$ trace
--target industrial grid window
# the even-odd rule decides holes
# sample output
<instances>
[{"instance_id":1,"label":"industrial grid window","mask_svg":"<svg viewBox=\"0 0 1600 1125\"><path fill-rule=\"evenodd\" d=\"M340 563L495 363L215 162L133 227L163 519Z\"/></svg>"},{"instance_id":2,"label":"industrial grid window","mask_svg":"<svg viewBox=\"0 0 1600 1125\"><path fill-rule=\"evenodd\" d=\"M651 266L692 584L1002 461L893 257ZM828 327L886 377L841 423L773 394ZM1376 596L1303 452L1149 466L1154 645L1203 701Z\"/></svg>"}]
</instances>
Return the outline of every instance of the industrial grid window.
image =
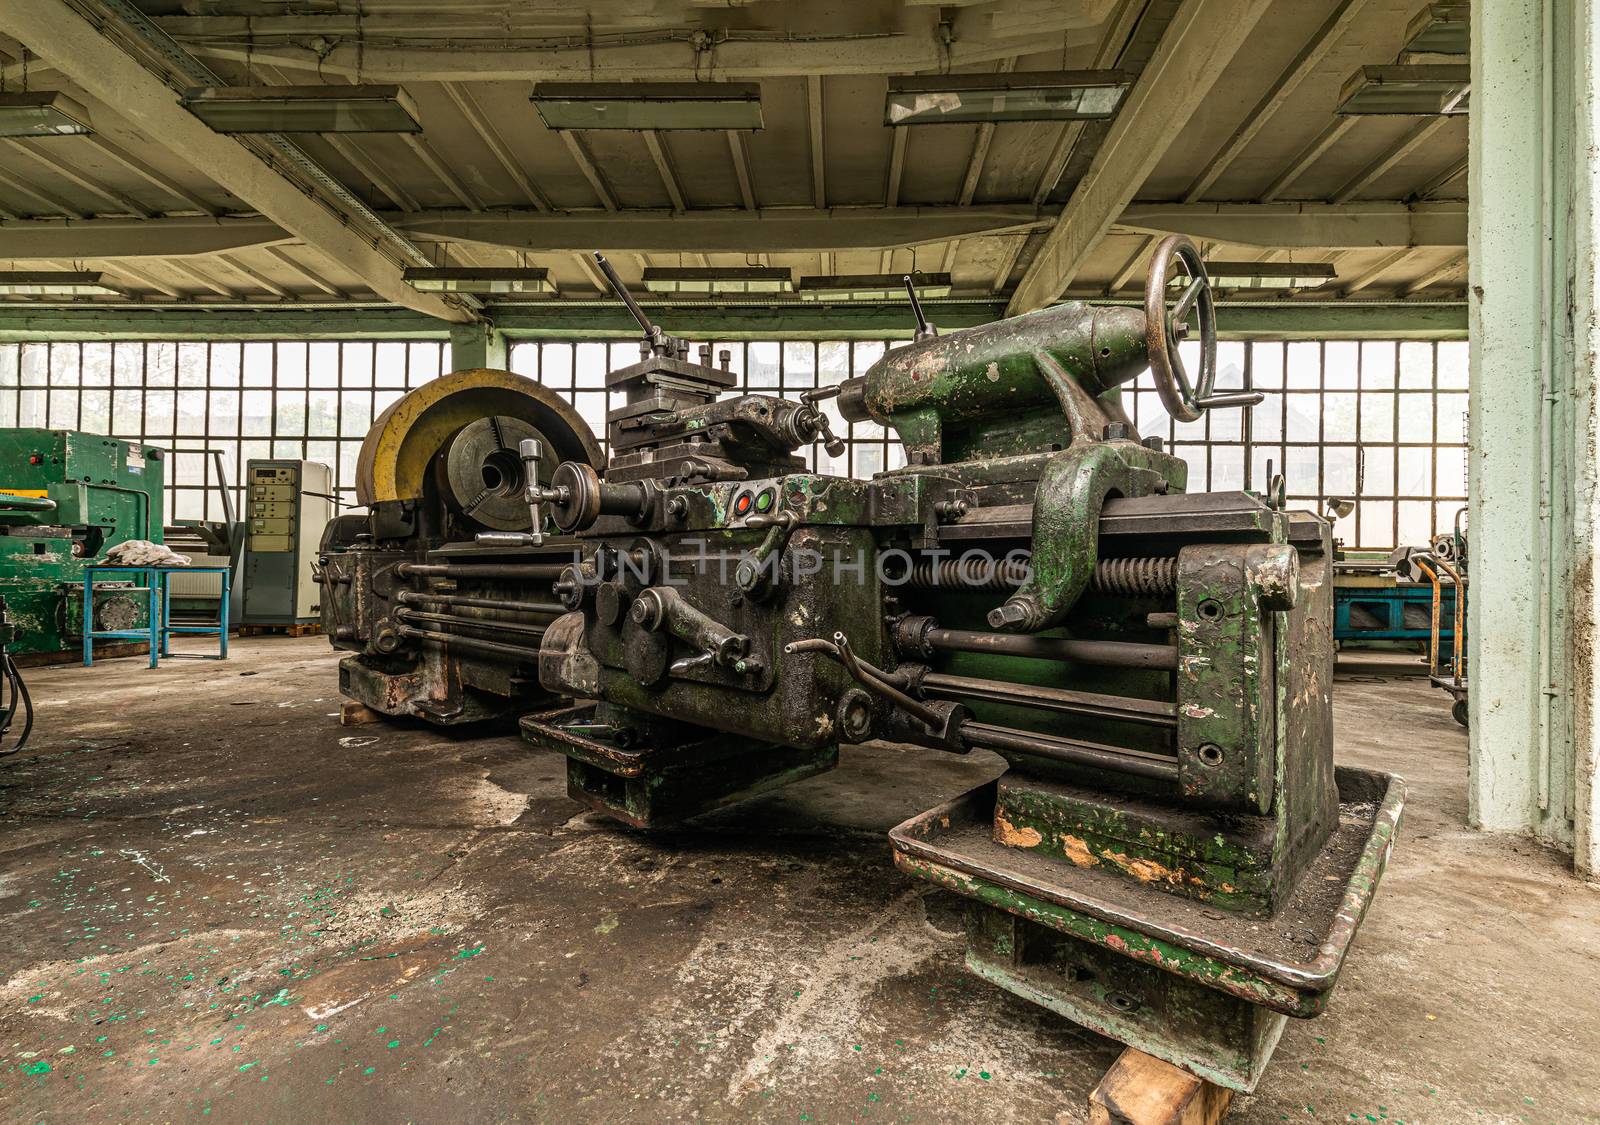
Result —
<instances>
[{"instance_id":1,"label":"industrial grid window","mask_svg":"<svg viewBox=\"0 0 1600 1125\"><path fill-rule=\"evenodd\" d=\"M448 364L443 341L284 341L0 343L0 426L80 429L145 442L174 451L168 467L169 511L176 520L221 516L207 449L222 450L230 483L237 487L248 458L303 457L332 465L342 501L352 504L356 455L370 420L407 390L437 376ZM1285 475L1291 502L1320 508L1328 497L1356 498L1356 510L1335 529L1348 546L1379 549L1422 542L1450 527L1466 496L1466 342L1333 341L1224 343L1219 344L1219 387L1250 384L1269 393L1252 411L1216 410L1194 424L1174 424L1163 410L1147 374L1126 398L1141 435L1161 437L1191 465L1191 489L1265 488L1268 464ZM863 373L894 342L754 341L723 343L742 390L798 397L801 391ZM606 370L637 361L637 343L545 340L514 343L508 365L564 394L603 439ZM837 460L815 447L806 459L822 471L864 476L903 464L903 452L879 425L843 423L831 401L823 405L848 450Z\"/></svg>"},{"instance_id":2,"label":"industrial grid window","mask_svg":"<svg viewBox=\"0 0 1600 1125\"><path fill-rule=\"evenodd\" d=\"M297 458L332 465L342 501L352 503L356 459L363 436L376 415L411 388L437 376L445 366L447 345L441 341L288 341L0 343L0 426L81 430L144 442L170 451L166 473L169 519L220 519L223 513L209 450L220 450L237 503L246 461L256 458Z\"/></svg>"}]
</instances>

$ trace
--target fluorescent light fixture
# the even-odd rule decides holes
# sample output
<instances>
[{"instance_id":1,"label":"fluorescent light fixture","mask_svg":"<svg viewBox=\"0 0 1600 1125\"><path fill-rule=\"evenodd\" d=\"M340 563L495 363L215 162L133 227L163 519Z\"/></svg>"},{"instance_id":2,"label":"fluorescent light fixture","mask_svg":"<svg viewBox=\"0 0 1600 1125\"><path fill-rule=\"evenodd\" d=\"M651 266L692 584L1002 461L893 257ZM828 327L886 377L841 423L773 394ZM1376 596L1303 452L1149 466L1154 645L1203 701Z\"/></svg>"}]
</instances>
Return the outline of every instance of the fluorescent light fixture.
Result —
<instances>
[{"instance_id":1,"label":"fluorescent light fixture","mask_svg":"<svg viewBox=\"0 0 1600 1125\"><path fill-rule=\"evenodd\" d=\"M1101 120L1116 115L1132 80L1126 72L1103 70L924 75L890 77L885 106L886 126L988 122Z\"/></svg>"},{"instance_id":2,"label":"fluorescent light fixture","mask_svg":"<svg viewBox=\"0 0 1600 1125\"><path fill-rule=\"evenodd\" d=\"M464 293L486 295L527 294L549 294L556 291L548 276L548 269L510 267L498 268L460 267L430 268L409 267L403 270L403 280L418 291Z\"/></svg>"},{"instance_id":3,"label":"fluorescent light fixture","mask_svg":"<svg viewBox=\"0 0 1600 1125\"><path fill-rule=\"evenodd\" d=\"M1460 115L1468 113L1470 89L1470 67L1466 65L1443 64L1437 65L1364 66L1345 85L1337 112L1342 115L1396 115L1419 116Z\"/></svg>"},{"instance_id":4,"label":"fluorescent light fixture","mask_svg":"<svg viewBox=\"0 0 1600 1125\"><path fill-rule=\"evenodd\" d=\"M9 296L126 296L125 290L102 281L103 273L88 271L13 271L0 273L0 295Z\"/></svg>"},{"instance_id":5,"label":"fluorescent light fixture","mask_svg":"<svg viewBox=\"0 0 1600 1125\"><path fill-rule=\"evenodd\" d=\"M706 268L669 268L647 267L643 272L644 288L649 292L688 294L766 294L791 292L795 289L791 271L786 268L769 267Z\"/></svg>"},{"instance_id":6,"label":"fluorescent light fixture","mask_svg":"<svg viewBox=\"0 0 1600 1125\"><path fill-rule=\"evenodd\" d=\"M1206 273L1216 288L1280 290L1318 288L1334 280L1337 271L1329 263L1206 262Z\"/></svg>"},{"instance_id":7,"label":"fluorescent light fixture","mask_svg":"<svg viewBox=\"0 0 1600 1125\"><path fill-rule=\"evenodd\" d=\"M1404 54L1467 55L1470 50L1470 5L1466 3L1434 3L1426 6L1411 22L1408 29Z\"/></svg>"},{"instance_id":8,"label":"fluorescent light fixture","mask_svg":"<svg viewBox=\"0 0 1600 1125\"><path fill-rule=\"evenodd\" d=\"M198 87L186 91L181 102L189 111L217 132L233 134L277 133L421 133L413 102L401 87L389 85L280 86Z\"/></svg>"},{"instance_id":9,"label":"fluorescent light fixture","mask_svg":"<svg viewBox=\"0 0 1600 1125\"><path fill-rule=\"evenodd\" d=\"M536 82L531 100L546 126L553 130L757 130L763 128L760 85L752 83L583 83Z\"/></svg>"},{"instance_id":10,"label":"fluorescent light fixture","mask_svg":"<svg viewBox=\"0 0 1600 1125\"><path fill-rule=\"evenodd\" d=\"M904 274L865 274L861 275L832 275L801 277L797 294L803 300L828 301L904 301L906 296ZM932 298L948 296L951 290L951 276L947 273L919 273L913 275L913 284L919 297Z\"/></svg>"},{"instance_id":11,"label":"fluorescent light fixture","mask_svg":"<svg viewBox=\"0 0 1600 1125\"><path fill-rule=\"evenodd\" d=\"M86 110L75 101L58 92L0 93L0 137L42 137L91 134L93 130Z\"/></svg>"}]
</instances>

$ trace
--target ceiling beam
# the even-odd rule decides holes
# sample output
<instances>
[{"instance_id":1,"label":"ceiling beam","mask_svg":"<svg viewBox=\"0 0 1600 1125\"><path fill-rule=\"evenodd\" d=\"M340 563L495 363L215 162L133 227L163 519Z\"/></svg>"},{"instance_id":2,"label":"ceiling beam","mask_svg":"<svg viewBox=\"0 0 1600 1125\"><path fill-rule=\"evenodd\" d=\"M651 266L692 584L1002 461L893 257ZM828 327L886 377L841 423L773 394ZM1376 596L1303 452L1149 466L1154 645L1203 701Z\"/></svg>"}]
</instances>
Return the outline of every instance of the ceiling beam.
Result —
<instances>
[{"instance_id":1,"label":"ceiling beam","mask_svg":"<svg viewBox=\"0 0 1600 1125\"><path fill-rule=\"evenodd\" d=\"M1442 263L1406 285L1401 292L1402 297L1411 297L1432 287L1461 272L1467 261L1467 255L1464 253L1452 256Z\"/></svg>"},{"instance_id":2,"label":"ceiling beam","mask_svg":"<svg viewBox=\"0 0 1600 1125\"><path fill-rule=\"evenodd\" d=\"M1345 284L1340 291L1342 296L1351 297L1368 287L1395 267L1401 264L1418 251L1414 248L1405 248L1386 255L1364 272Z\"/></svg>"},{"instance_id":3,"label":"ceiling beam","mask_svg":"<svg viewBox=\"0 0 1600 1125\"><path fill-rule=\"evenodd\" d=\"M1011 236L1001 240L1002 244L991 285L991 290L997 293L1003 292L1007 287L1012 272L1027 240L1026 236Z\"/></svg>"},{"instance_id":4,"label":"ceiling beam","mask_svg":"<svg viewBox=\"0 0 1600 1125\"><path fill-rule=\"evenodd\" d=\"M1117 220L1120 227L1144 232L1178 233L1223 243L1285 249L1368 249L1386 247L1466 246L1467 206L1464 202L1415 203L1364 201L1341 204L1311 203L1236 204L1212 203L1175 204L1157 203L1133 204Z\"/></svg>"},{"instance_id":5,"label":"ceiling beam","mask_svg":"<svg viewBox=\"0 0 1600 1125\"><path fill-rule=\"evenodd\" d=\"M1275 201L1353 127L1357 119L1351 115L1338 118L1296 155L1291 162L1258 197L1260 202L1267 203Z\"/></svg>"},{"instance_id":6,"label":"ceiling beam","mask_svg":"<svg viewBox=\"0 0 1600 1125\"><path fill-rule=\"evenodd\" d=\"M892 131L891 149L885 195L885 207L895 207L899 205L909 130L905 127L894 127Z\"/></svg>"},{"instance_id":7,"label":"ceiling beam","mask_svg":"<svg viewBox=\"0 0 1600 1125\"><path fill-rule=\"evenodd\" d=\"M394 206L403 211L415 211L421 209L417 200L407 192L372 160L357 141L357 135L329 134L320 134L320 139L374 185ZM292 85L296 80L271 67L247 67L274 83Z\"/></svg>"},{"instance_id":8,"label":"ceiling beam","mask_svg":"<svg viewBox=\"0 0 1600 1125\"><path fill-rule=\"evenodd\" d=\"M270 220L259 218L167 216L148 220L112 217L76 220L28 219L0 222L0 244L4 244L7 257L20 259L77 258L168 258L219 252L289 240L292 236ZM0 183L7 178L0 170Z\"/></svg>"},{"instance_id":9,"label":"ceiling beam","mask_svg":"<svg viewBox=\"0 0 1600 1125\"><path fill-rule=\"evenodd\" d=\"M283 299L292 300L296 295L290 290L231 255L223 254L217 256L216 260L261 288Z\"/></svg>"},{"instance_id":10,"label":"ceiling beam","mask_svg":"<svg viewBox=\"0 0 1600 1125\"><path fill-rule=\"evenodd\" d=\"M582 252L574 252L571 256L592 285L603 295L610 292L609 282L600 270L590 254Z\"/></svg>"},{"instance_id":11,"label":"ceiling beam","mask_svg":"<svg viewBox=\"0 0 1600 1125\"><path fill-rule=\"evenodd\" d=\"M1047 238L1025 272L1007 307L1011 316L1050 304L1073 281L1088 257L1199 108L1271 0L1189 0L1177 12L1154 55L1128 94L1102 145Z\"/></svg>"},{"instance_id":12,"label":"ceiling beam","mask_svg":"<svg viewBox=\"0 0 1600 1125\"><path fill-rule=\"evenodd\" d=\"M1108 24L1090 64L1090 69L1108 69L1116 64L1148 6L1146 0L1122 0L1121 6ZM1084 122L1074 121L1063 125L1042 169L1031 198L1036 205L1043 204L1062 176L1076 144L1084 129Z\"/></svg>"},{"instance_id":13,"label":"ceiling beam","mask_svg":"<svg viewBox=\"0 0 1600 1125\"><path fill-rule=\"evenodd\" d=\"M350 295L328 282L320 275L289 254L286 248L278 246L268 246L266 251L299 276L306 280L315 289L325 295L341 300L348 300Z\"/></svg>"},{"instance_id":14,"label":"ceiling beam","mask_svg":"<svg viewBox=\"0 0 1600 1125\"><path fill-rule=\"evenodd\" d=\"M1416 192L1416 198L1425 200L1430 198L1468 172L1469 162L1467 156L1462 156L1447 167Z\"/></svg>"},{"instance_id":15,"label":"ceiling beam","mask_svg":"<svg viewBox=\"0 0 1600 1125\"><path fill-rule=\"evenodd\" d=\"M83 219L87 217L87 213L9 174L4 168L0 166L0 184L10 188L14 192L42 203L46 209L45 214L62 215L70 218Z\"/></svg>"},{"instance_id":16,"label":"ceiling beam","mask_svg":"<svg viewBox=\"0 0 1600 1125\"><path fill-rule=\"evenodd\" d=\"M1052 223L1045 213L1027 204L983 204L970 207L903 207L769 208L746 211L720 210L538 213L530 210L431 211L381 216L389 223L413 233L523 251L586 250L596 246L647 252L773 253L871 249L1044 228ZM1118 216L1115 226L1144 234L1179 233L1222 243L1288 249L1368 249L1388 246L1465 247L1467 205L1460 201L1415 202L1364 201L1338 205L1323 203L1229 204L1132 203ZM23 260L165 258L224 252L294 241L288 232L262 217L204 218L173 216L140 221L126 218L5 220L0 226L7 257Z\"/></svg>"},{"instance_id":17,"label":"ceiling beam","mask_svg":"<svg viewBox=\"0 0 1600 1125\"><path fill-rule=\"evenodd\" d=\"M549 212L552 208L547 197L525 172L492 122L479 106L469 89L454 83L444 83L443 88L469 125L510 178L514 181L535 208Z\"/></svg>"},{"instance_id":18,"label":"ceiling beam","mask_svg":"<svg viewBox=\"0 0 1600 1125\"><path fill-rule=\"evenodd\" d=\"M807 97L807 113L813 206L824 209L827 205L824 142L823 98L822 81L820 75L810 75L806 77Z\"/></svg>"},{"instance_id":19,"label":"ceiling beam","mask_svg":"<svg viewBox=\"0 0 1600 1125\"><path fill-rule=\"evenodd\" d=\"M449 168L425 140L413 134L401 134L401 139L462 205L471 211L483 211L484 205Z\"/></svg>"},{"instance_id":20,"label":"ceiling beam","mask_svg":"<svg viewBox=\"0 0 1600 1125\"><path fill-rule=\"evenodd\" d=\"M1368 0L1341 0L1338 5L1288 67L1245 117L1243 122L1197 177L1185 195L1185 202L1193 202L1201 198L1217 181L1306 79L1318 69L1330 51L1345 34Z\"/></svg>"},{"instance_id":21,"label":"ceiling beam","mask_svg":"<svg viewBox=\"0 0 1600 1125\"><path fill-rule=\"evenodd\" d=\"M738 130L728 130L726 134L743 204L746 210L753 211L757 208L752 175L746 152L743 135Z\"/></svg>"},{"instance_id":22,"label":"ceiling beam","mask_svg":"<svg viewBox=\"0 0 1600 1125\"><path fill-rule=\"evenodd\" d=\"M684 193L664 143L664 140L656 130L643 130L642 136L664 186L674 211L682 213L687 210Z\"/></svg>"},{"instance_id":23,"label":"ceiling beam","mask_svg":"<svg viewBox=\"0 0 1600 1125\"><path fill-rule=\"evenodd\" d=\"M1426 120L1411 130L1397 142L1358 173L1333 195L1331 201L1337 204L1349 202L1438 132L1451 119L1440 115Z\"/></svg>"},{"instance_id":24,"label":"ceiling beam","mask_svg":"<svg viewBox=\"0 0 1600 1125\"><path fill-rule=\"evenodd\" d=\"M870 75L971 69L1000 59L1037 53L1048 36L1058 41L1062 31L1069 47L1095 44L1115 0L1039 4L1030 14L1026 34L996 34L988 16L955 20L958 34L942 41L937 31L943 17L937 7L906 5L893 15L898 22L873 33L827 26L837 15L824 4L809 28L791 24L789 36L743 35L737 30L718 33L713 54L693 50L683 31L643 32L617 40L589 34L569 36L558 46L530 26L521 40L544 40L524 45L502 27L486 25L475 43L467 37L450 5L435 5L440 15L430 21L408 13L408 32L386 32L384 15L160 16L153 21L197 56L243 64L297 68L321 77L345 76L375 83L514 81L704 81L709 60L719 80L744 80L821 75Z\"/></svg>"},{"instance_id":25,"label":"ceiling beam","mask_svg":"<svg viewBox=\"0 0 1600 1125\"><path fill-rule=\"evenodd\" d=\"M253 150L232 137L216 133L182 107L167 82L140 64L83 17L65 0L36 0L25 5L14 5L7 15L7 30L86 93L111 108L149 137L158 138L169 150L290 233L359 276L373 292L389 300L450 321L465 322L474 318L462 305L414 290L402 281L400 263L377 249L375 237L364 236L355 216L311 195Z\"/></svg>"},{"instance_id":26,"label":"ceiling beam","mask_svg":"<svg viewBox=\"0 0 1600 1125\"><path fill-rule=\"evenodd\" d=\"M1106 288L1105 295L1110 296L1119 292L1128 285L1140 271L1156 241L1156 236L1147 236L1140 240L1137 250L1128 259Z\"/></svg>"},{"instance_id":27,"label":"ceiling beam","mask_svg":"<svg viewBox=\"0 0 1600 1125\"><path fill-rule=\"evenodd\" d=\"M241 300L243 294L224 285L197 268L191 262L179 259L167 263L169 267L194 281L202 287L221 297L231 300Z\"/></svg>"},{"instance_id":28,"label":"ceiling beam","mask_svg":"<svg viewBox=\"0 0 1600 1125\"><path fill-rule=\"evenodd\" d=\"M111 273L132 278L144 286L172 299L181 299L184 295L181 291L156 277L145 270L138 268L123 260L107 263Z\"/></svg>"},{"instance_id":29,"label":"ceiling beam","mask_svg":"<svg viewBox=\"0 0 1600 1125\"><path fill-rule=\"evenodd\" d=\"M577 166L596 194L601 203L607 211L615 212L620 209L616 198L597 165L585 141L574 130L562 130L559 134Z\"/></svg>"},{"instance_id":30,"label":"ceiling beam","mask_svg":"<svg viewBox=\"0 0 1600 1125\"><path fill-rule=\"evenodd\" d=\"M359 146L352 137L325 133L322 138L328 145L362 175L366 177L393 205L402 211L416 211L421 209L420 203L393 178L380 168Z\"/></svg>"},{"instance_id":31,"label":"ceiling beam","mask_svg":"<svg viewBox=\"0 0 1600 1125\"><path fill-rule=\"evenodd\" d=\"M57 155L18 140L10 140L7 145L14 151L20 152L109 205L109 213L126 213L142 218L152 218L156 212L128 196L109 187L94 178L83 173Z\"/></svg>"},{"instance_id":32,"label":"ceiling beam","mask_svg":"<svg viewBox=\"0 0 1600 1125\"><path fill-rule=\"evenodd\" d=\"M547 216L516 211L423 213L396 218L396 225L410 233L501 246L522 251L582 251L596 247L655 252L763 253L890 248L1007 231L1025 231L1048 225L1049 220L1029 205L985 205L970 207L903 207L765 208L752 211L632 211L619 213L573 212Z\"/></svg>"},{"instance_id":33,"label":"ceiling beam","mask_svg":"<svg viewBox=\"0 0 1600 1125\"><path fill-rule=\"evenodd\" d=\"M84 138L106 156L168 195L181 201L191 208L211 217L221 214L219 209L182 184L154 168L100 136L91 136Z\"/></svg>"},{"instance_id":34,"label":"ceiling beam","mask_svg":"<svg viewBox=\"0 0 1600 1125\"><path fill-rule=\"evenodd\" d=\"M996 124L990 120L979 124L973 147L957 201L959 205L966 206L972 204L994 138ZM1009 73L1014 71L1017 63L1015 58L1000 61L996 73Z\"/></svg>"}]
</instances>

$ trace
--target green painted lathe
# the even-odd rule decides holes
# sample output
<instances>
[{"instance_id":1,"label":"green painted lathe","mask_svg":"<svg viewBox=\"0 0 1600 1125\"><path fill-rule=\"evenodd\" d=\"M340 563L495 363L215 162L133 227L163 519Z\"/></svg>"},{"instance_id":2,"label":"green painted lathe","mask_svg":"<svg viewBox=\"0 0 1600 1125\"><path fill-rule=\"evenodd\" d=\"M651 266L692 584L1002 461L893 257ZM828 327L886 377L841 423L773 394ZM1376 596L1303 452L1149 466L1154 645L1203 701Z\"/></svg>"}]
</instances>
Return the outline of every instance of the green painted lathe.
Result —
<instances>
[{"instance_id":1,"label":"green painted lathe","mask_svg":"<svg viewBox=\"0 0 1600 1125\"><path fill-rule=\"evenodd\" d=\"M0 430L0 595L6 599L17 634L11 653L36 657L73 651L81 645L83 567L103 561L108 550L125 541L139 539L161 542L165 451L137 443L77 431L24 428ZM109 581L95 599L96 630L132 630L144 625L147 600L142 594L121 592Z\"/></svg>"},{"instance_id":2,"label":"green painted lathe","mask_svg":"<svg viewBox=\"0 0 1600 1125\"><path fill-rule=\"evenodd\" d=\"M1252 1089L1286 1019L1319 1011L1383 868L1402 793L1390 777L1332 766L1330 549L1328 524L1267 494L1187 494L1185 463L1134 432L1119 390L1149 367L1175 418L1256 401L1251 392L1215 392L1215 315L1199 255L1185 239L1168 239L1155 255L1143 310L1069 304L943 337L926 324L861 377L790 400L759 394L724 398L732 373L654 326L621 290L645 333L640 362L610 373L609 465L555 396L501 372L454 375L378 422L362 455L370 515L333 524L322 564L325 624L341 648L344 693L378 710L446 723L516 715L529 742L567 756L570 795L633 826L667 824L834 767L840 745L885 739L958 754L991 749L1008 764L998 780L900 826L890 834L898 866L968 898L968 963L1000 986L1229 1088ZM835 394L843 418L889 426L906 446L907 466L864 481L812 473L795 451L816 441L837 448L824 403ZM1178 344L1192 334L1202 360L1192 381Z\"/></svg>"}]
</instances>

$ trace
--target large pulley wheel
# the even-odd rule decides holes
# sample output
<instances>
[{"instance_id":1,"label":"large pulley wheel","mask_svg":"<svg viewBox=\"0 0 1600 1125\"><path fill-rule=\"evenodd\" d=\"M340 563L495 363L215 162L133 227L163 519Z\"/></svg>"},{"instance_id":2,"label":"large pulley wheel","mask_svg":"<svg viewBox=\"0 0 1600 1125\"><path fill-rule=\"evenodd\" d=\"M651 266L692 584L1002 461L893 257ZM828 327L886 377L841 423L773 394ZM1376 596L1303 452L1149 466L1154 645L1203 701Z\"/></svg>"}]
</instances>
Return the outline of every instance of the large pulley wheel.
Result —
<instances>
[{"instance_id":1,"label":"large pulley wheel","mask_svg":"<svg viewBox=\"0 0 1600 1125\"><path fill-rule=\"evenodd\" d=\"M1145 300L1147 352L1158 393L1169 414L1178 422L1194 422L1211 406L1235 404L1218 401L1213 391L1216 374L1216 323L1212 290L1199 252L1191 240L1182 235L1170 235L1157 246L1149 269ZM1178 348L1185 339L1198 339L1201 363L1196 379L1192 380Z\"/></svg>"},{"instance_id":2,"label":"large pulley wheel","mask_svg":"<svg viewBox=\"0 0 1600 1125\"><path fill-rule=\"evenodd\" d=\"M364 439L357 462L356 491L360 505L421 498L432 466L441 453L446 501L486 526L512 531L527 525L527 504L521 497L521 459L515 454L519 439L530 436L542 441L544 473L566 460L601 467L605 458L590 428L563 397L532 380L500 369L470 369L447 374L407 393L380 414Z\"/></svg>"}]
</instances>

